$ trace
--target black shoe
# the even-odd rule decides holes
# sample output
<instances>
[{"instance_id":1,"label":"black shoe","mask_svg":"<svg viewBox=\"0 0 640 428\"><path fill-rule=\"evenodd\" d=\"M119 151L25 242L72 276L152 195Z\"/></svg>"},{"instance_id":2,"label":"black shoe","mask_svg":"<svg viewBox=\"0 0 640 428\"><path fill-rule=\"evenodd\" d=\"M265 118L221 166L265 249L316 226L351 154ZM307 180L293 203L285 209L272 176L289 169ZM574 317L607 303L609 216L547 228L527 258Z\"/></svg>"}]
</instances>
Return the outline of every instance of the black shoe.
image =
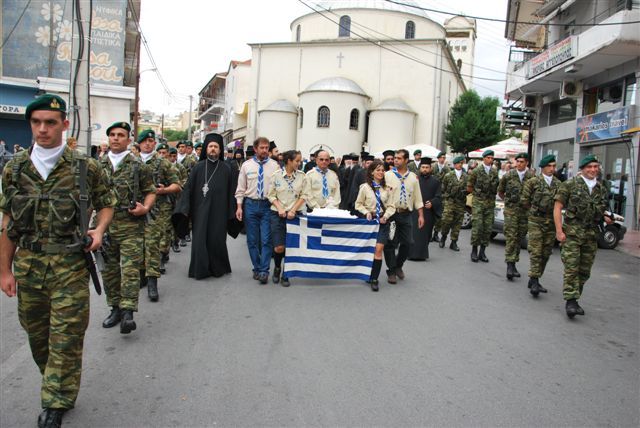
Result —
<instances>
[{"instance_id":1,"label":"black shoe","mask_svg":"<svg viewBox=\"0 0 640 428\"><path fill-rule=\"evenodd\" d=\"M535 297L539 296L540 291L540 287L539 283L538 278L530 278L529 281L528 286L530 290L530 293Z\"/></svg>"},{"instance_id":2,"label":"black shoe","mask_svg":"<svg viewBox=\"0 0 640 428\"><path fill-rule=\"evenodd\" d=\"M284 275L281 279L281 285L284 287L288 287L290 286L290 282L288 278L285 276Z\"/></svg>"},{"instance_id":3,"label":"black shoe","mask_svg":"<svg viewBox=\"0 0 640 428\"><path fill-rule=\"evenodd\" d=\"M489 259L486 257L485 252L485 246L481 246L480 249L478 256L479 260L483 262L489 262Z\"/></svg>"},{"instance_id":4,"label":"black shoe","mask_svg":"<svg viewBox=\"0 0 640 428\"><path fill-rule=\"evenodd\" d=\"M166 272L165 260L161 259L160 264L159 271L161 274L165 274Z\"/></svg>"},{"instance_id":5,"label":"black shoe","mask_svg":"<svg viewBox=\"0 0 640 428\"><path fill-rule=\"evenodd\" d=\"M133 318L133 310L122 310L123 313L120 328L120 334L129 334L131 331L136 330L136 324Z\"/></svg>"},{"instance_id":6,"label":"black shoe","mask_svg":"<svg viewBox=\"0 0 640 428\"><path fill-rule=\"evenodd\" d=\"M274 284L275 284L279 283L280 279L281 272L281 268L279 267L275 267L274 270L272 278Z\"/></svg>"},{"instance_id":7,"label":"black shoe","mask_svg":"<svg viewBox=\"0 0 640 428\"><path fill-rule=\"evenodd\" d=\"M170 259L169 257L169 253L168 252L166 253L161 253L161 261L165 263L168 263Z\"/></svg>"},{"instance_id":8,"label":"black shoe","mask_svg":"<svg viewBox=\"0 0 640 428\"><path fill-rule=\"evenodd\" d=\"M187 245L187 241L184 239L180 239L179 244L180 247L186 247Z\"/></svg>"},{"instance_id":9,"label":"black shoe","mask_svg":"<svg viewBox=\"0 0 640 428\"><path fill-rule=\"evenodd\" d=\"M457 241L453 240L452 240L449 247L452 250L458 252L460 251L459 247L457 245Z\"/></svg>"},{"instance_id":10,"label":"black shoe","mask_svg":"<svg viewBox=\"0 0 640 428\"><path fill-rule=\"evenodd\" d=\"M573 319L576 314L578 314L578 305L576 299L571 299L566 301L566 312L567 316L571 319Z\"/></svg>"},{"instance_id":11,"label":"black shoe","mask_svg":"<svg viewBox=\"0 0 640 428\"><path fill-rule=\"evenodd\" d=\"M103 328L111 328L115 326L120 322L122 317L122 313L118 306L113 306L109 316L104 320L102 324Z\"/></svg>"},{"instance_id":12,"label":"black shoe","mask_svg":"<svg viewBox=\"0 0 640 428\"><path fill-rule=\"evenodd\" d=\"M153 302L157 302L159 299L159 295L157 285L157 278L153 277L148 277L148 294L149 300Z\"/></svg>"},{"instance_id":13,"label":"black shoe","mask_svg":"<svg viewBox=\"0 0 640 428\"><path fill-rule=\"evenodd\" d=\"M516 267L515 261L513 264L513 276L516 278L520 278L521 276L521 275L518 271Z\"/></svg>"},{"instance_id":14,"label":"black shoe","mask_svg":"<svg viewBox=\"0 0 640 428\"><path fill-rule=\"evenodd\" d=\"M401 279L399 280L404 280L405 278L405 274L402 268L400 267L396 267L395 271L397 278Z\"/></svg>"},{"instance_id":15,"label":"black shoe","mask_svg":"<svg viewBox=\"0 0 640 428\"><path fill-rule=\"evenodd\" d=\"M63 416L67 409L60 409L46 408L41 413L38 418L37 425L38 428L57 428L61 427L61 423Z\"/></svg>"},{"instance_id":16,"label":"black shoe","mask_svg":"<svg viewBox=\"0 0 640 428\"><path fill-rule=\"evenodd\" d=\"M576 311L577 315L581 315L581 316L585 315L584 309L580 306L577 300L575 302L576 307Z\"/></svg>"},{"instance_id":17,"label":"black shoe","mask_svg":"<svg viewBox=\"0 0 640 428\"><path fill-rule=\"evenodd\" d=\"M370 279L369 282L371 289L373 292L377 292L379 291L378 280L376 279Z\"/></svg>"},{"instance_id":18,"label":"black shoe","mask_svg":"<svg viewBox=\"0 0 640 428\"><path fill-rule=\"evenodd\" d=\"M440 240L439 243L439 248L444 248L446 243L446 236L443 235Z\"/></svg>"},{"instance_id":19,"label":"black shoe","mask_svg":"<svg viewBox=\"0 0 640 428\"><path fill-rule=\"evenodd\" d=\"M172 251L176 253L182 252L179 246L177 241L173 241L171 247Z\"/></svg>"},{"instance_id":20,"label":"black shoe","mask_svg":"<svg viewBox=\"0 0 640 428\"><path fill-rule=\"evenodd\" d=\"M253 278L254 280L258 280L260 279L260 275L259 272L255 271L253 273Z\"/></svg>"},{"instance_id":21,"label":"black shoe","mask_svg":"<svg viewBox=\"0 0 640 428\"><path fill-rule=\"evenodd\" d=\"M432 240L432 242L438 242L440 240L438 232L434 232Z\"/></svg>"},{"instance_id":22,"label":"black shoe","mask_svg":"<svg viewBox=\"0 0 640 428\"><path fill-rule=\"evenodd\" d=\"M187 242L191 242L191 238L190 234L189 234L185 236L184 240Z\"/></svg>"},{"instance_id":23,"label":"black shoe","mask_svg":"<svg viewBox=\"0 0 640 428\"><path fill-rule=\"evenodd\" d=\"M397 284L397 276L395 272L396 271L389 271L387 272L388 278L388 283L393 284Z\"/></svg>"},{"instance_id":24,"label":"black shoe","mask_svg":"<svg viewBox=\"0 0 640 428\"><path fill-rule=\"evenodd\" d=\"M512 281L514 276L514 263L512 262L507 262L507 267L506 276L508 280Z\"/></svg>"},{"instance_id":25,"label":"black shoe","mask_svg":"<svg viewBox=\"0 0 640 428\"><path fill-rule=\"evenodd\" d=\"M264 285L268 283L268 273L262 273L260 274L258 279L261 285Z\"/></svg>"},{"instance_id":26,"label":"black shoe","mask_svg":"<svg viewBox=\"0 0 640 428\"><path fill-rule=\"evenodd\" d=\"M147 281L146 274L145 270L140 270L140 287L141 289L147 286Z\"/></svg>"},{"instance_id":27,"label":"black shoe","mask_svg":"<svg viewBox=\"0 0 640 428\"><path fill-rule=\"evenodd\" d=\"M472 262L477 263L479 259L478 258L478 253L477 246L473 245L475 246L472 246L471 259Z\"/></svg>"},{"instance_id":28,"label":"black shoe","mask_svg":"<svg viewBox=\"0 0 640 428\"><path fill-rule=\"evenodd\" d=\"M538 282L538 288L541 293L546 293L549 291L545 288Z\"/></svg>"}]
</instances>

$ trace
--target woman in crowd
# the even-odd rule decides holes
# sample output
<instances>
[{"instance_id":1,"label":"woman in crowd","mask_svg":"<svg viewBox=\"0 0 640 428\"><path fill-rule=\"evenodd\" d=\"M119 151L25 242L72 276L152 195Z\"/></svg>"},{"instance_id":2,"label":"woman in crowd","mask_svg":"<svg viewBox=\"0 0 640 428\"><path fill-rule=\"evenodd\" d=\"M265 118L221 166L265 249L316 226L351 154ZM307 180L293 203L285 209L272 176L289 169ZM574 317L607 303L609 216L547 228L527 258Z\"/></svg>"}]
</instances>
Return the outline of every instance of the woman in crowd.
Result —
<instances>
[{"instance_id":1,"label":"woman in crowd","mask_svg":"<svg viewBox=\"0 0 640 428\"><path fill-rule=\"evenodd\" d=\"M376 159L371 163L367 169L366 183L364 183L360 186L355 205L355 210L368 220L377 220L380 224L375 249L373 266L369 281L372 291L377 292L379 288L378 285L378 279L382 264L383 249L389 238L389 219L395 212L395 207L393 199L393 190L386 185L384 177L385 173L384 164L382 161Z\"/></svg>"},{"instance_id":2,"label":"woman in crowd","mask_svg":"<svg viewBox=\"0 0 640 428\"><path fill-rule=\"evenodd\" d=\"M282 153L284 168L273 173L267 197L271 204L271 232L274 251L274 260L275 266L272 279L274 283L281 282L282 286L287 287L291 284L286 276L281 277L282 269L282 261L285 255L286 221L295 217L305 204L304 193L306 175L299 168L301 161L301 152L293 150Z\"/></svg>"}]
</instances>

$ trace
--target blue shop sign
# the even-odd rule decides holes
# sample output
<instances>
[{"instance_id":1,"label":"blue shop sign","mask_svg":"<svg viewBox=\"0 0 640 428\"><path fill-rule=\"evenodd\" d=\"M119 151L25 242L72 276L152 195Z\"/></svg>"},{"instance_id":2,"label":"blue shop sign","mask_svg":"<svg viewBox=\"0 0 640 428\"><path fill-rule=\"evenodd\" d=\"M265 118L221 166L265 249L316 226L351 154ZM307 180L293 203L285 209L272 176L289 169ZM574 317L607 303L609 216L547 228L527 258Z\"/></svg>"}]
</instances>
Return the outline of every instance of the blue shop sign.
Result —
<instances>
[{"instance_id":1,"label":"blue shop sign","mask_svg":"<svg viewBox=\"0 0 640 428\"><path fill-rule=\"evenodd\" d=\"M577 119L576 141L582 144L600 140L619 138L621 133L630 127L630 118L633 117L632 112L633 105L620 108L602 113L598 113L582 117Z\"/></svg>"}]
</instances>

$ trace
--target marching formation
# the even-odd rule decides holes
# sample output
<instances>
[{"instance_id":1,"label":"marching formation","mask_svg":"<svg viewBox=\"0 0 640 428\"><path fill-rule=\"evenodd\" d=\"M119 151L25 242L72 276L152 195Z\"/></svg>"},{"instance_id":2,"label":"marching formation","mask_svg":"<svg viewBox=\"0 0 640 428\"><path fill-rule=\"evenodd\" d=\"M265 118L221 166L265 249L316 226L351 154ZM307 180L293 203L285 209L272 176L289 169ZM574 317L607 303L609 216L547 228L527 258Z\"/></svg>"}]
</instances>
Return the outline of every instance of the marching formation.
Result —
<instances>
[{"instance_id":1,"label":"marching formation","mask_svg":"<svg viewBox=\"0 0 640 428\"><path fill-rule=\"evenodd\" d=\"M188 276L197 279L222 276L232 272L225 240L245 233L254 280L264 285L270 281L288 288L291 283L284 270L287 241L287 222L317 210L343 210L379 226L369 280L370 289L377 293L384 258L389 285L405 279L404 263L428 260L431 241L458 253L459 233L467 205L472 204L471 262L486 262L497 196L505 202L506 276L509 282L521 276L517 268L521 244L528 235L529 269L528 291L536 297L548 290L539 282L556 241L561 243L561 256L564 266L563 293L569 318L585 313L578 303L595 259L597 227L604 217L607 191L598 179L599 161L593 154L580 161L581 174L561 184L555 176L556 159L550 154L539 161L540 175L533 174L526 153L515 156L515 168L499 178L492 151L485 151L478 167L464 169L465 156L455 156L450 168L442 151L434 162L417 151L386 150L380 160L367 153L351 153L335 160L327 150L319 149L304 166L301 153L293 150L280 153L274 141L256 138L245 159L243 150L226 151L222 135L208 134L203 143L179 142L175 148L157 143L154 130L141 131L135 144L131 144L131 125L119 121L107 128L108 148L97 160L80 154L64 143L63 134L69 126L64 99L47 93L28 105L25 115L33 133L34 144L8 162L2 174L0 258L0 287L7 296L18 296L19 321L27 333L34 359L42 375L41 397L43 410L38 419L38 427L59 427L65 411L73 407L80 387L83 341L89 318L89 276L100 294L101 288L90 252L98 252L105 262L102 271L107 304L112 310L101 326L108 329L119 325L121 335L135 331L140 289L146 287L150 302L160 301L161 277L166 271L171 251L179 252L191 242Z\"/></svg>"}]
</instances>

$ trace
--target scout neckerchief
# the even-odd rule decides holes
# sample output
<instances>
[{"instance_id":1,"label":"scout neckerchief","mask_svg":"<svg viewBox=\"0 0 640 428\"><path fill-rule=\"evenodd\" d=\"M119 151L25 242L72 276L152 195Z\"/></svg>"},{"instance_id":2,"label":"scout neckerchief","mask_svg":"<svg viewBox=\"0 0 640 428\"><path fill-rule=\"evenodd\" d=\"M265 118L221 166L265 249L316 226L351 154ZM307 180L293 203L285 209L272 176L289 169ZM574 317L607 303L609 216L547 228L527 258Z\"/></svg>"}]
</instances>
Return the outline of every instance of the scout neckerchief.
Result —
<instances>
[{"instance_id":1,"label":"scout neckerchief","mask_svg":"<svg viewBox=\"0 0 640 428\"><path fill-rule=\"evenodd\" d=\"M374 181L373 180L372 185L376 199L376 219L379 223L382 206L381 202L380 185Z\"/></svg>"},{"instance_id":2,"label":"scout neckerchief","mask_svg":"<svg viewBox=\"0 0 640 428\"><path fill-rule=\"evenodd\" d=\"M326 175L327 171L323 171L318 167L316 167L317 172L319 172L322 176L322 195L324 199L328 199L329 195L329 192L327 179Z\"/></svg>"},{"instance_id":3,"label":"scout neckerchief","mask_svg":"<svg viewBox=\"0 0 640 428\"><path fill-rule=\"evenodd\" d=\"M296 177L296 171L294 170L291 175L290 179L285 169L283 169L283 177L285 181L288 185L290 191L294 193L295 193L295 191L293 185L295 181Z\"/></svg>"},{"instance_id":4,"label":"scout neckerchief","mask_svg":"<svg viewBox=\"0 0 640 428\"><path fill-rule=\"evenodd\" d=\"M407 171L407 172L404 176L399 173L397 169L398 168L393 167L392 171L400 181L401 182L400 193L400 203L402 204L406 204L407 200L407 194L405 184L405 179L409 176L410 172L411 171Z\"/></svg>"},{"instance_id":5,"label":"scout neckerchief","mask_svg":"<svg viewBox=\"0 0 640 428\"><path fill-rule=\"evenodd\" d=\"M258 160L259 159L255 156L254 155L253 160L259 165L258 174L257 190L259 199L263 199L264 197L264 165L268 160L268 158L262 161Z\"/></svg>"}]
</instances>

